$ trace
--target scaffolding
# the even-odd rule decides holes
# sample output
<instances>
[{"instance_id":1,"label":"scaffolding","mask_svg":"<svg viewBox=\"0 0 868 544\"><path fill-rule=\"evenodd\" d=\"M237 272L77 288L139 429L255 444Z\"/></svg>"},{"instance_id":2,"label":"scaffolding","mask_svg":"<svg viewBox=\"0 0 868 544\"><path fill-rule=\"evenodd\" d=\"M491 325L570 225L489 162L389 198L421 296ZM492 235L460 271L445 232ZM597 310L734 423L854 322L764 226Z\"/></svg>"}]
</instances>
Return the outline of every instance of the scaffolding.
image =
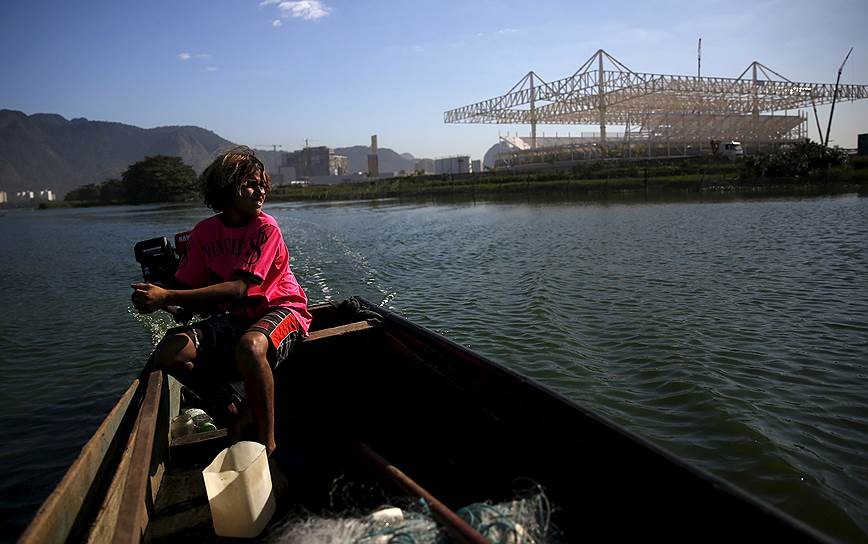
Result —
<instances>
[{"instance_id":1,"label":"scaffolding","mask_svg":"<svg viewBox=\"0 0 868 544\"><path fill-rule=\"evenodd\" d=\"M510 156L524 156L530 162L568 154L590 157L611 157L693 155L711 151L720 141L738 141L747 149L756 150L804 139L807 135L808 110L812 108L816 119L816 107L837 101L852 101L868 98L868 85L844 85L792 81L755 60L737 78L657 74L632 71L601 48L571 76L547 83L533 71L529 72L504 95L444 112L445 123L530 125L530 136L508 144ZM599 132L586 136L575 137L537 138L538 125L591 125L599 127ZM622 127L621 133L612 134L609 126Z\"/></svg>"}]
</instances>

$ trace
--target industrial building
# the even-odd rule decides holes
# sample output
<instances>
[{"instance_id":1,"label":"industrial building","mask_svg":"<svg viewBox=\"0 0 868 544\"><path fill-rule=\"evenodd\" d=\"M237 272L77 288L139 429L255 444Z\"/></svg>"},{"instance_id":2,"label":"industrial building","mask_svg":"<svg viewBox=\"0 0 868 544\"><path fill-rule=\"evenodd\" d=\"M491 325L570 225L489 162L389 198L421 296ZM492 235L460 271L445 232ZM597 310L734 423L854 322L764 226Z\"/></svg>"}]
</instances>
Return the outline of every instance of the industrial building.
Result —
<instances>
[{"instance_id":1,"label":"industrial building","mask_svg":"<svg viewBox=\"0 0 868 544\"><path fill-rule=\"evenodd\" d=\"M816 106L868 98L868 85L794 82L755 60L736 78L700 76L668 75L633 71L603 50L598 50L571 76L548 83L531 70L504 95L444 112L445 123L468 123L530 125L530 135L508 137L496 163L510 165L553 164L590 158L684 156L712 153L723 142L738 141L747 152L774 147L806 138L809 115L812 111L822 135ZM597 126L597 131L583 132L579 129L542 138L537 135L538 125Z\"/></svg>"},{"instance_id":2,"label":"industrial building","mask_svg":"<svg viewBox=\"0 0 868 544\"><path fill-rule=\"evenodd\" d=\"M435 159L434 164L434 174L466 174L471 172L471 164L469 156L455 156L449 157Z\"/></svg>"},{"instance_id":3,"label":"industrial building","mask_svg":"<svg viewBox=\"0 0 868 544\"><path fill-rule=\"evenodd\" d=\"M325 146L307 147L287 154L280 168L294 169L294 178L307 178L315 176L337 176L346 175L348 168L348 161L346 156L334 154L334 150Z\"/></svg>"}]
</instances>

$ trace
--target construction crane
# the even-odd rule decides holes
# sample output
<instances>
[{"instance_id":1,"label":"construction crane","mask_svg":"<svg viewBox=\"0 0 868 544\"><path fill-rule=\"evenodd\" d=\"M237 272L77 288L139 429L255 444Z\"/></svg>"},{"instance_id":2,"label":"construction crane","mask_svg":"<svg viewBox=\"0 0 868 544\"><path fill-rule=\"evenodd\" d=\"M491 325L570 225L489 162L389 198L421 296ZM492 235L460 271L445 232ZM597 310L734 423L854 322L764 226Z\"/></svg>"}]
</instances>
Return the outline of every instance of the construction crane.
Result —
<instances>
[{"instance_id":1,"label":"construction crane","mask_svg":"<svg viewBox=\"0 0 868 544\"><path fill-rule=\"evenodd\" d=\"M834 89L834 94L827 128L825 138L824 146L828 148L829 139L834 111L838 96L838 91L841 77L844 66L853 50L853 47L851 47L844 59L837 73L837 77Z\"/></svg>"},{"instance_id":2,"label":"construction crane","mask_svg":"<svg viewBox=\"0 0 868 544\"><path fill-rule=\"evenodd\" d=\"M282 144L256 144L255 147L259 148L263 148L272 147L274 152L275 152L279 149L277 148L282 148Z\"/></svg>"}]
</instances>

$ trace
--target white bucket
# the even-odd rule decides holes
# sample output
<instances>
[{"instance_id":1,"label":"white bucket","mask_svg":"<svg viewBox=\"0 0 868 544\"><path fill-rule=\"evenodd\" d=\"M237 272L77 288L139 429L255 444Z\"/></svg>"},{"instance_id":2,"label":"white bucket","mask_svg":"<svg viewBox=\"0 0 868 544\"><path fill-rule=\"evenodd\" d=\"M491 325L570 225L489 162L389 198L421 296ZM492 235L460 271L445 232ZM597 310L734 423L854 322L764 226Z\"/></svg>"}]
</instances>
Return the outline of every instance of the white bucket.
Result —
<instances>
[{"instance_id":1,"label":"white bucket","mask_svg":"<svg viewBox=\"0 0 868 544\"><path fill-rule=\"evenodd\" d=\"M251 538L259 535L268 523L275 510L275 502L265 446L255 442L241 441L219 453L208 467L202 471L215 531L218 536Z\"/></svg>"}]
</instances>

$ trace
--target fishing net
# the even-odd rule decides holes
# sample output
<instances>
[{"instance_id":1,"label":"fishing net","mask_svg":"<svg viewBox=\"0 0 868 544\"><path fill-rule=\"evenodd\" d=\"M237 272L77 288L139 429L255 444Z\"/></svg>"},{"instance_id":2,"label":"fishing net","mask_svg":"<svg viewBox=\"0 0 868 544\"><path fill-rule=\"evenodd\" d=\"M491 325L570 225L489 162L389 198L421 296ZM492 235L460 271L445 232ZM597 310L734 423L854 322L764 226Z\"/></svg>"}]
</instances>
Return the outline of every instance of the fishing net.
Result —
<instances>
[{"instance_id":1,"label":"fishing net","mask_svg":"<svg viewBox=\"0 0 868 544\"><path fill-rule=\"evenodd\" d=\"M326 544L348 543L363 544L445 544L453 541L440 525L436 522L424 500L419 501L402 509L389 506L383 507L368 515L359 517L349 516L328 518L315 516L289 519L275 526L269 533L266 542L285 544L307 543ZM497 544L540 544L554 541L554 531L550 522L551 507L544 493L540 492L530 496L496 504L486 503L475 503L455 511L491 542Z\"/></svg>"},{"instance_id":2,"label":"fishing net","mask_svg":"<svg viewBox=\"0 0 868 544\"><path fill-rule=\"evenodd\" d=\"M491 542L509 544L535 544L549 541L550 518L551 512L550 506L545 494L540 492L530 497L497 504L475 503L460 509L456 513L464 519Z\"/></svg>"}]
</instances>

